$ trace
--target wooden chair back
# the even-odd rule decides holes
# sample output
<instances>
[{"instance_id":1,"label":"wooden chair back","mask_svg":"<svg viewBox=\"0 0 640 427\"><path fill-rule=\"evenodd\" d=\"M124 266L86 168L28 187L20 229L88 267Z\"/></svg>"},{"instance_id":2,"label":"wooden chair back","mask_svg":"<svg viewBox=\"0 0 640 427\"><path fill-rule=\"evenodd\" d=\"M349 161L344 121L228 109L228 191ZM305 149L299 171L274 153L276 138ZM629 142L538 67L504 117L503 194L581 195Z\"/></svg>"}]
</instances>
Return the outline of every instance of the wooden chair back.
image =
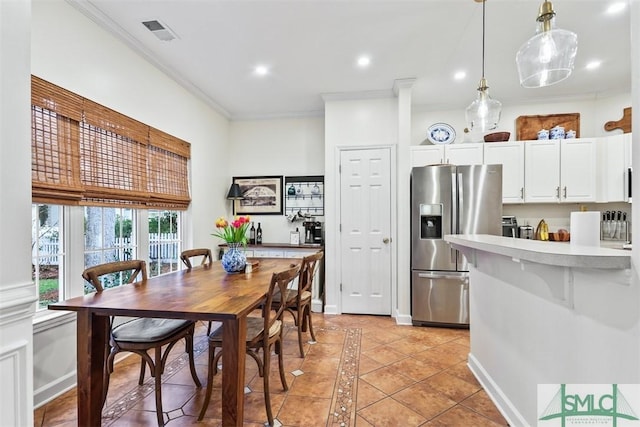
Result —
<instances>
[{"instance_id":1,"label":"wooden chair back","mask_svg":"<svg viewBox=\"0 0 640 427\"><path fill-rule=\"evenodd\" d=\"M131 274L124 284L129 284L135 282L138 275L141 275L140 280L146 280L147 278L146 262L142 260L129 260L125 261L117 261L98 265L85 269L81 276L94 286L99 293L104 290L100 277L108 274L131 272Z\"/></svg>"},{"instance_id":2,"label":"wooden chair back","mask_svg":"<svg viewBox=\"0 0 640 427\"><path fill-rule=\"evenodd\" d=\"M301 269L299 275L298 290L297 294L299 298L302 296L303 292L307 291L311 293L312 289L313 281L316 270L318 266L319 261L323 258L323 251L318 251L316 253L303 258Z\"/></svg>"},{"instance_id":3,"label":"wooden chair back","mask_svg":"<svg viewBox=\"0 0 640 427\"><path fill-rule=\"evenodd\" d=\"M201 255L202 259L200 265L209 264L213 262L212 253L210 249L206 248L198 248L194 249L186 250L182 252L180 257L185 266L189 269L193 267L191 262L191 258L200 257Z\"/></svg>"},{"instance_id":4,"label":"wooden chair back","mask_svg":"<svg viewBox=\"0 0 640 427\"><path fill-rule=\"evenodd\" d=\"M273 274L271 280L269 290L265 298L265 303L262 307L262 314L264 321L264 326L261 336L255 338L261 338L264 342L264 348L268 348L269 332L277 320L282 320L283 314L286 307L284 304L280 304L276 307L272 307L273 298L275 294L279 293L285 296L289 284L298 276L301 266L299 263L286 270Z\"/></svg>"}]
</instances>

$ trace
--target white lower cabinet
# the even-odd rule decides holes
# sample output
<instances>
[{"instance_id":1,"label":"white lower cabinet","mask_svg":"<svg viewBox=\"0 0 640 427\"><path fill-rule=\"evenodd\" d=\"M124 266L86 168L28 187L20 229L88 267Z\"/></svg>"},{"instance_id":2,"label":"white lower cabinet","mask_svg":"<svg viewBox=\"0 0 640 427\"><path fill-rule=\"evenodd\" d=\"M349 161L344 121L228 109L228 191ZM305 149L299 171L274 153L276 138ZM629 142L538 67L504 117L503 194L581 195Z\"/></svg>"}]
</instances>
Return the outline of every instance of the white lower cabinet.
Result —
<instances>
[{"instance_id":1,"label":"white lower cabinet","mask_svg":"<svg viewBox=\"0 0 640 427\"><path fill-rule=\"evenodd\" d=\"M245 250L247 257L262 258L296 258L300 259L315 253L321 249L302 248L298 249L294 248L262 248L250 247ZM324 286L323 262L322 261L317 264L316 272L314 272L314 279L312 291L312 312L323 312L323 304L322 297ZM292 284L292 288L297 288L297 278Z\"/></svg>"}]
</instances>

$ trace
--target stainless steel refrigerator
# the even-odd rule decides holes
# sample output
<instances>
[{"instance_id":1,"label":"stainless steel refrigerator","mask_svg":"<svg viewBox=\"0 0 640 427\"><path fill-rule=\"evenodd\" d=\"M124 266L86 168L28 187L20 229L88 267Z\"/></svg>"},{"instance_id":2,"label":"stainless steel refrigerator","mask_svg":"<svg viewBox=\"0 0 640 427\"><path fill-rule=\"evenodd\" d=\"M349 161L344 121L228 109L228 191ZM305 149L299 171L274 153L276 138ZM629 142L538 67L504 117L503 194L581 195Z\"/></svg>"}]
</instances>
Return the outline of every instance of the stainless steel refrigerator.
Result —
<instances>
[{"instance_id":1,"label":"stainless steel refrigerator","mask_svg":"<svg viewBox=\"0 0 640 427\"><path fill-rule=\"evenodd\" d=\"M469 278L467 262L464 256L442 239L446 234L485 234L502 235L502 165L435 165L413 168L411 176L411 297L412 323L418 325L469 327Z\"/></svg>"}]
</instances>

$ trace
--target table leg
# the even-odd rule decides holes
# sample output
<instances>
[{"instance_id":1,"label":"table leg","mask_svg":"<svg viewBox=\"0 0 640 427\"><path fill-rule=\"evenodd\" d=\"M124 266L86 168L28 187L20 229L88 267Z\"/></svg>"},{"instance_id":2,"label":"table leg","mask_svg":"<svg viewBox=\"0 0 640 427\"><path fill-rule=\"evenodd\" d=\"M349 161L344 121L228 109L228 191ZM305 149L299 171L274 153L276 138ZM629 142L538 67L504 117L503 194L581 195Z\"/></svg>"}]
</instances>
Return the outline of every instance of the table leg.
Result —
<instances>
[{"instance_id":1,"label":"table leg","mask_svg":"<svg viewBox=\"0 0 640 427\"><path fill-rule=\"evenodd\" d=\"M246 347L246 317L235 319L223 320L222 385L222 426L243 426L244 385L245 371Z\"/></svg>"},{"instance_id":2,"label":"table leg","mask_svg":"<svg viewBox=\"0 0 640 427\"><path fill-rule=\"evenodd\" d=\"M100 426L103 401L103 377L106 348L107 330L109 318L104 316L98 316L87 310L80 310L77 314L77 411L79 426Z\"/></svg>"}]
</instances>

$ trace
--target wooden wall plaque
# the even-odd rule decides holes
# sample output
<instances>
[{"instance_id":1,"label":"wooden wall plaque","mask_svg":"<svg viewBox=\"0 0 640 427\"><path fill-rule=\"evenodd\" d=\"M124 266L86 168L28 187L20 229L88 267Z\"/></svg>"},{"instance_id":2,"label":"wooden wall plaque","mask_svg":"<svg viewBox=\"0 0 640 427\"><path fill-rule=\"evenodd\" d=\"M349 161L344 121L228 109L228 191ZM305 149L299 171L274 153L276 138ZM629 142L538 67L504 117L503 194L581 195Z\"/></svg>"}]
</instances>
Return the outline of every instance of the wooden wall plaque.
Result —
<instances>
[{"instance_id":1,"label":"wooden wall plaque","mask_svg":"<svg viewBox=\"0 0 640 427\"><path fill-rule=\"evenodd\" d=\"M572 130L576 130L576 138L580 138L580 113L564 113L566 114L536 115L519 116L516 120L516 140L536 140L538 131L542 129L549 130L556 126L564 126L565 132Z\"/></svg>"}]
</instances>

